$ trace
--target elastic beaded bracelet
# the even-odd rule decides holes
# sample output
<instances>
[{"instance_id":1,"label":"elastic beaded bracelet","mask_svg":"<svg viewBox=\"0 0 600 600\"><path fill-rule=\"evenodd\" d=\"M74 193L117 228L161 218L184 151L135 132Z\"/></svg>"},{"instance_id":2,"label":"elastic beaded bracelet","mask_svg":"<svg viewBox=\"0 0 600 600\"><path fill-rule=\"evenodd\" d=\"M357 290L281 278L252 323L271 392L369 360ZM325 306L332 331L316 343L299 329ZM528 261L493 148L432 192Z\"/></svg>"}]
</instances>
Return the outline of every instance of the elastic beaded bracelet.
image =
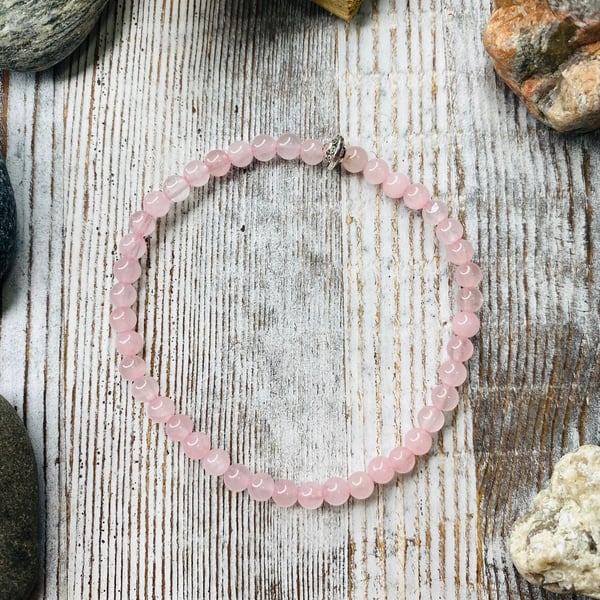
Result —
<instances>
[{"instance_id":1,"label":"elastic beaded bracelet","mask_svg":"<svg viewBox=\"0 0 600 600\"><path fill-rule=\"evenodd\" d=\"M458 404L458 387L466 380L467 372L464 363L473 355L473 346L469 338L478 333L480 324L476 313L482 305L482 295L478 288L482 278L480 268L472 261L473 246L463 238L463 227L459 221L448 216L448 206L439 200L432 200L426 187L418 183L411 184L404 174L390 171L386 162L378 158L368 159L365 149L355 146L346 147L340 135L325 145L311 138L302 143L297 136L287 133L276 139L265 134L254 138L251 143L240 141L233 143L227 151L211 150L202 161L194 160L187 164L182 176L171 176L164 183L162 191L151 192L144 197L143 210L134 213L130 220L130 231L119 242L120 259L114 264L115 283L109 293L113 308L109 322L116 335L116 349L123 357L119 365L121 376L132 384L132 394L137 401L144 403L148 417L155 422L163 423L168 437L182 444L184 453L192 460L201 460L204 470L211 475L223 475L225 487L234 492L246 491L255 501L264 501L270 498L279 506L293 506L297 501L303 508L316 509L325 502L333 506L341 505L350 498L365 499L373 493L374 485L388 483L398 474L407 474L414 468L416 457L426 454L432 446L432 433L439 431L445 423L444 412L452 411ZM362 173L369 184L381 185L383 193L393 199L403 199L408 209L421 210L424 222L434 227L437 238L446 249L449 262L455 265L454 278L461 288L457 298L460 310L452 319L453 336L446 346L448 359L440 365L438 372L440 382L431 390L430 402L417 413L417 426L404 433L402 445L395 448L386 456L377 456L369 462L366 471L353 472L347 479L333 477L323 483L311 482L300 484L287 480L275 480L266 473L251 473L245 465L231 464L230 453L213 447L206 433L194 430L193 420L187 415L176 413L173 399L160 395L158 382L147 374L147 364L139 355L145 343L135 329L137 318L132 308L138 297L133 285L141 276L140 258L146 253L146 239L155 229L156 219L165 216L172 205L187 199L192 188L205 186L211 177L223 177L233 166L241 168L249 166L253 160L268 161L277 156L285 160L300 159L309 166L325 162L330 170L339 164L349 173Z\"/></svg>"}]
</instances>

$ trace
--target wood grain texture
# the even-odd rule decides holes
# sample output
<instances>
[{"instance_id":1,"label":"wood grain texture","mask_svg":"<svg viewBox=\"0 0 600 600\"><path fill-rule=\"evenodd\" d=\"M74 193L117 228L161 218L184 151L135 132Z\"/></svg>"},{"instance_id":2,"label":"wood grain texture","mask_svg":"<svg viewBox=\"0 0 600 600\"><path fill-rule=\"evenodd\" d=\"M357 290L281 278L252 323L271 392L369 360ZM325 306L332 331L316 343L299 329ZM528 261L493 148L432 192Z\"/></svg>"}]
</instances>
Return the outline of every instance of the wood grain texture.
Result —
<instances>
[{"instance_id":1,"label":"wood grain texture","mask_svg":"<svg viewBox=\"0 0 600 600\"><path fill-rule=\"evenodd\" d=\"M488 3L369 1L349 26L308 2L187 0L111 2L88 42L67 62L44 75L6 74L0 79L0 138L19 204L20 240L18 265L3 292L0 328L0 392L17 406L33 436L45 490L45 569L38 598L275 599L536 599L553 597L526 585L511 566L505 540L511 524L544 482L558 456L584 442L599 443L600 137L562 137L537 124L496 78L479 40L490 11ZM463 220L484 272L482 328L460 406L413 475L376 493L370 501L318 512L285 511L233 495L184 458L157 427L150 425L119 379L108 328L110 272L117 240L145 193L192 158L237 138L288 131L323 138L340 131L430 185ZM277 476L319 480L363 468L368 457L390 450L413 420L435 378L454 305L446 261L421 221L357 180L293 164L260 165L209 186L162 221L145 257L139 316L149 361L167 393L239 461Z\"/></svg>"}]
</instances>

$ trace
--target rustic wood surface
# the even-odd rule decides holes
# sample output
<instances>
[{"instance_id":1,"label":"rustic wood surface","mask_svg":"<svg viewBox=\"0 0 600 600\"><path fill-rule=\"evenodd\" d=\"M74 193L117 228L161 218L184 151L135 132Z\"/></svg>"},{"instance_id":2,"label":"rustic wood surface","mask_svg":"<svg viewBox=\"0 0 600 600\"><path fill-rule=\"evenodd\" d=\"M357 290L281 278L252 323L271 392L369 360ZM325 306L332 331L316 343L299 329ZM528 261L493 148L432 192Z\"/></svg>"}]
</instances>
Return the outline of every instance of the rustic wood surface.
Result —
<instances>
[{"instance_id":1,"label":"rustic wood surface","mask_svg":"<svg viewBox=\"0 0 600 600\"><path fill-rule=\"evenodd\" d=\"M535 122L495 76L480 42L491 7L488 2L365 2L357 18L347 25L308 1L133 0L110 3L91 37L71 59L46 74L3 74L0 80L0 149L6 156L19 208L20 239L18 264L3 291L0 330L0 392L18 407L34 440L45 494L44 575L36 598L273 599L536 599L553 597L525 584L511 566L506 543L509 527L547 478L554 460L584 442L599 443L600 135L560 136ZM462 218L484 272L482 328L460 406L413 475L377 492L370 501L321 511L286 510L233 495L184 458L133 402L119 378L108 327L110 272L117 240L145 193L192 158L237 138L289 130L323 138L339 131L428 184ZM239 461L279 476L320 479L364 467L366 457L389 449L411 423L435 377L454 304L446 262L420 220L353 178L276 162L214 184L174 211L160 226L146 257L139 316L151 364L166 392Z\"/></svg>"}]
</instances>

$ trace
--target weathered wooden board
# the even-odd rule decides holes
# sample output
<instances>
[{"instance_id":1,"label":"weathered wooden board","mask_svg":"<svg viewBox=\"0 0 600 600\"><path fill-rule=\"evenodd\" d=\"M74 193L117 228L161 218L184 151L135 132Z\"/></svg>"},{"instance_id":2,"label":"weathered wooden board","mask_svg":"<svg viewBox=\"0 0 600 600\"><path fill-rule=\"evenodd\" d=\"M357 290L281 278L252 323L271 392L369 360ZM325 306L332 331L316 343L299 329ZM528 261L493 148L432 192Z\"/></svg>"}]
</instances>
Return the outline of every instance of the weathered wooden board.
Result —
<instances>
[{"instance_id":1,"label":"weathered wooden board","mask_svg":"<svg viewBox=\"0 0 600 600\"><path fill-rule=\"evenodd\" d=\"M479 38L490 9L487 3L367 3L349 26L308 2L181 0L168 2L111 2L90 40L66 63L43 75L3 74L0 89L0 148L6 155L19 204L20 250L18 265L3 293L0 329L0 392L19 408L34 439L46 493L45 570L39 598L190 598L521 599L550 597L524 584L511 567L505 543L510 524L548 476L551 463L564 451L585 442L599 443L600 139L597 135L563 137L537 124L495 78ZM412 477L379 491L370 502L317 512L285 511L231 494L183 457L145 417L120 381L108 328L110 272L117 240L145 193L192 158L237 138L288 131L323 138L339 131L428 184L462 217L484 271L482 329L460 407ZM435 376L454 303L446 263L422 222L357 180L277 162L210 185L163 221L146 257L139 315L151 364L168 394L238 460L280 476L321 479L364 467L366 458L389 449L414 419Z\"/></svg>"}]
</instances>

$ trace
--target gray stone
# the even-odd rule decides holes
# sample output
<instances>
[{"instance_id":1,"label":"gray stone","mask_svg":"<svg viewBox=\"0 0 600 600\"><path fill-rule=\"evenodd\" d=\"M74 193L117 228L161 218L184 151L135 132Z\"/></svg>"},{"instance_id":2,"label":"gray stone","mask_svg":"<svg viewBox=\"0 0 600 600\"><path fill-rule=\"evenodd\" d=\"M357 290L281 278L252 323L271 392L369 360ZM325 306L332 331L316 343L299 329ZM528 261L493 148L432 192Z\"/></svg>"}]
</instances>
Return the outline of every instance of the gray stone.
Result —
<instances>
[{"instance_id":1,"label":"gray stone","mask_svg":"<svg viewBox=\"0 0 600 600\"><path fill-rule=\"evenodd\" d=\"M87 36L96 23L107 0L1 0L0 5L0 69L34 71L44 70L56 64L74 51Z\"/></svg>"},{"instance_id":2,"label":"gray stone","mask_svg":"<svg viewBox=\"0 0 600 600\"><path fill-rule=\"evenodd\" d=\"M40 518L38 482L36 465L32 447L24 425L14 409L5 399L0 396L0 600L24 600L30 597L39 576L39 522Z\"/></svg>"},{"instance_id":3,"label":"gray stone","mask_svg":"<svg viewBox=\"0 0 600 600\"><path fill-rule=\"evenodd\" d=\"M13 260L16 244L16 210L13 192L4 161L0 155L0 283L8 272Z\"/></svg>"}]
</instances>

